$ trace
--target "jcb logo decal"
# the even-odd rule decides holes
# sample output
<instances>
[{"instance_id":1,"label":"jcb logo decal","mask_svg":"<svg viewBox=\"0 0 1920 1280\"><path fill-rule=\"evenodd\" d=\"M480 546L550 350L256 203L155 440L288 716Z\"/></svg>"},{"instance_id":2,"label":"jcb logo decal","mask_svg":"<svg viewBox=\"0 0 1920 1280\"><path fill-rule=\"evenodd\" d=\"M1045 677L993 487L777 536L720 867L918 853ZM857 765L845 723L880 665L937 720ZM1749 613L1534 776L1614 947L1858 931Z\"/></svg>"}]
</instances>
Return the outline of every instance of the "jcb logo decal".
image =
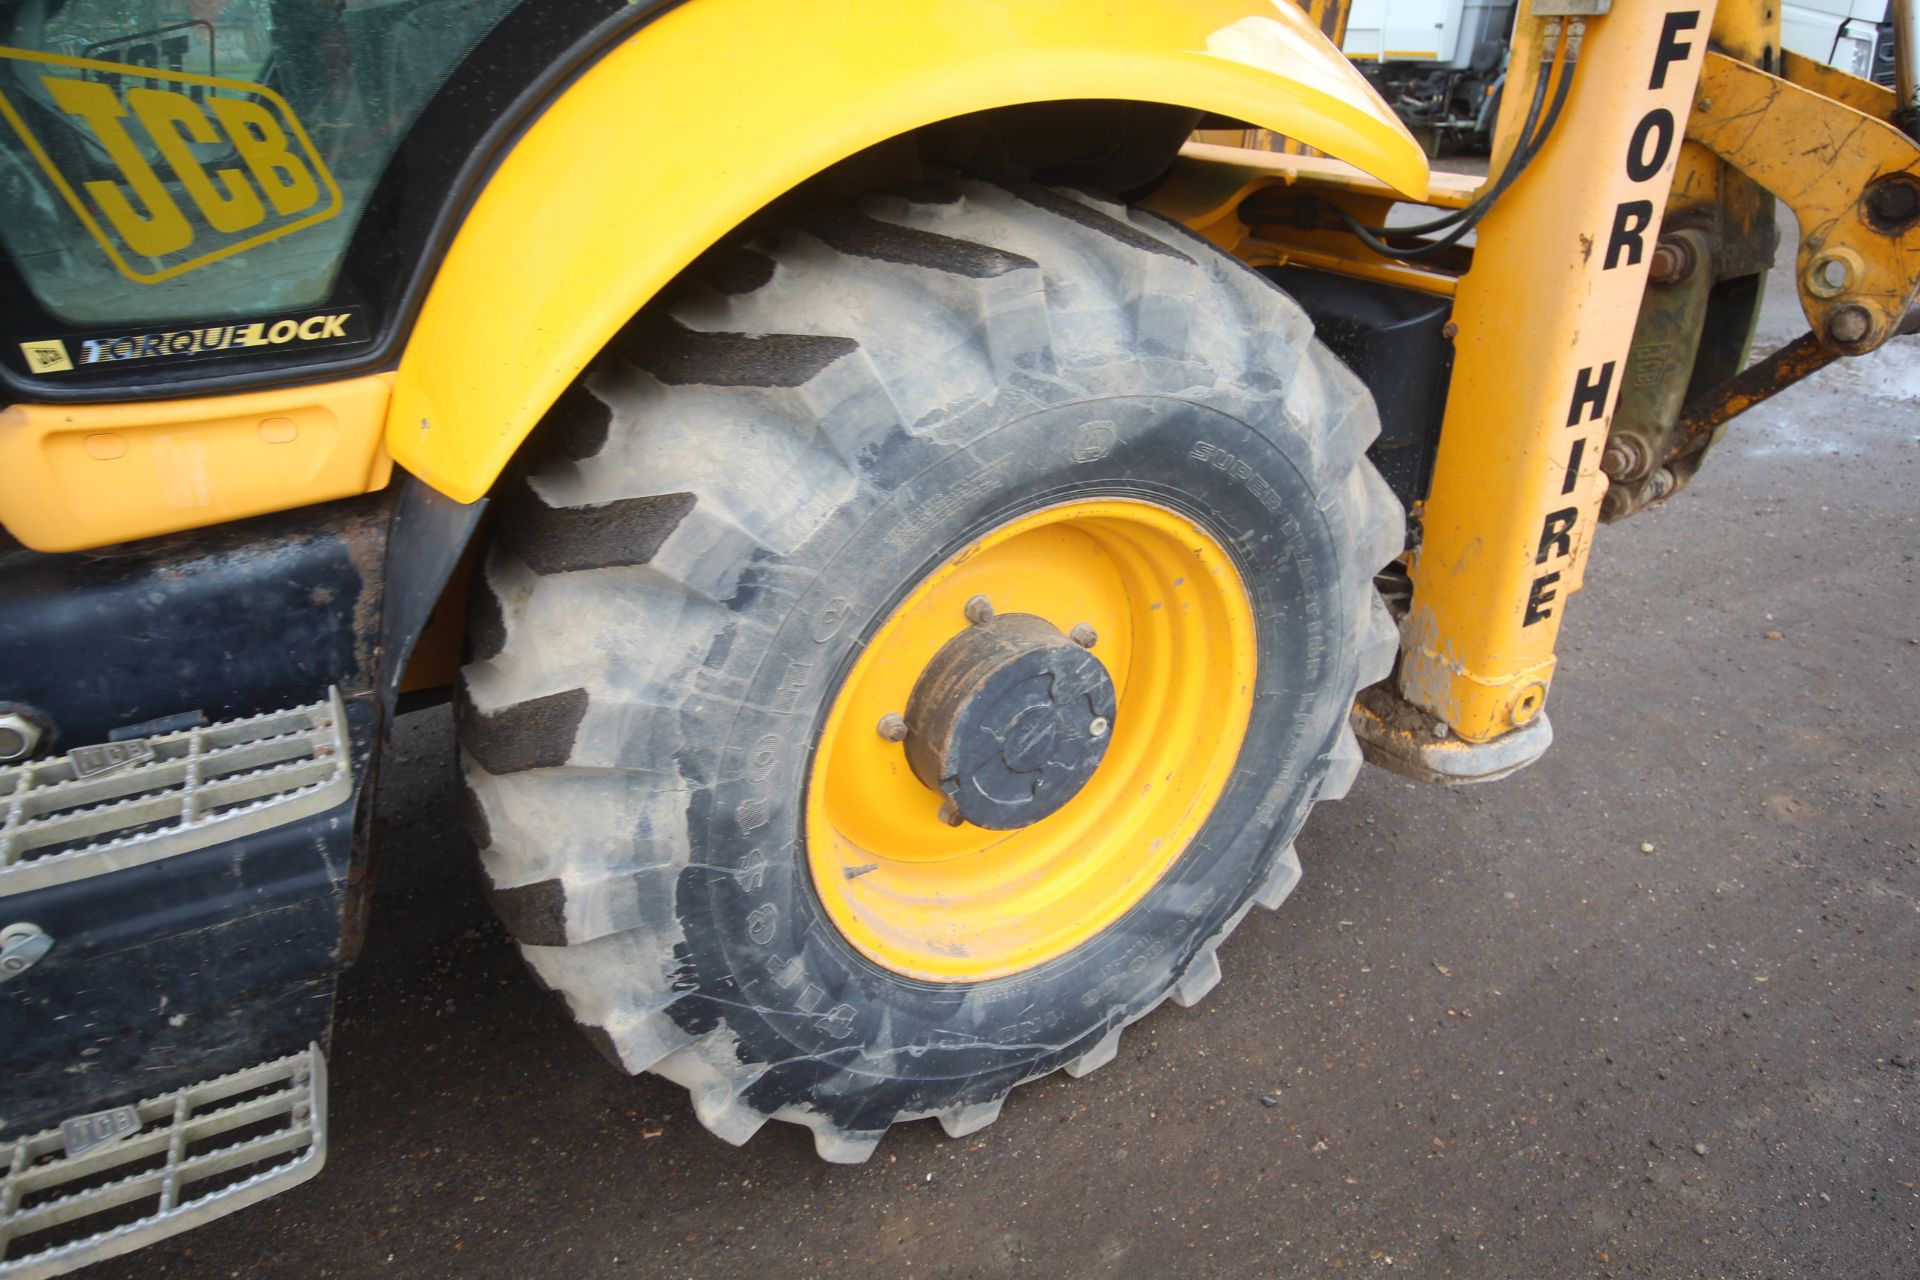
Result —
<instances>
[{"instance_id":1,"label":"jcb logo decal","mask_svg":"<svg viewBox=\"0 0 1920 1280\"><path fill-rule=\"evenodd\" d=\"M44 90L45 101L86 137L119 176L91 178L63 173L15 104L0 92L0 110L24 146L122 273L137 282L156 283L334 217L341 209L340 191L287 103L269 88L240 81L0 47L0 57L38 65L22 70Z\"/></svg>"}]
</instances>

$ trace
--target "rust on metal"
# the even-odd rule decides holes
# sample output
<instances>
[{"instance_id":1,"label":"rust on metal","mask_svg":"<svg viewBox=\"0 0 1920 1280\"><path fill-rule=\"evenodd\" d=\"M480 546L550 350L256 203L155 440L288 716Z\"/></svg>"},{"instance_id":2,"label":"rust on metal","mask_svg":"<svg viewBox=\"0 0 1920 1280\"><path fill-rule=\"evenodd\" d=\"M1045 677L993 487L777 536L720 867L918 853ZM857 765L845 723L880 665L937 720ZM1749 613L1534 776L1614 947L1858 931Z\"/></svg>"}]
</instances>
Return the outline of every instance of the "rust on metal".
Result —
<instances>
[{"instance_id":1,"label":"rust on metal","mask_svg":"<svg viewBox=\"0 0 1920 1280\"><path fill-rule=\"evenodd\" d=\"M1833 362L1840 354L1820 341L1816 334L1809 331L1729 380L1695 398L1684 406L1667 457L1669 462L1695 454L1707 446L1717 428L1733 418Z\"/></svg>"}]
</instances>

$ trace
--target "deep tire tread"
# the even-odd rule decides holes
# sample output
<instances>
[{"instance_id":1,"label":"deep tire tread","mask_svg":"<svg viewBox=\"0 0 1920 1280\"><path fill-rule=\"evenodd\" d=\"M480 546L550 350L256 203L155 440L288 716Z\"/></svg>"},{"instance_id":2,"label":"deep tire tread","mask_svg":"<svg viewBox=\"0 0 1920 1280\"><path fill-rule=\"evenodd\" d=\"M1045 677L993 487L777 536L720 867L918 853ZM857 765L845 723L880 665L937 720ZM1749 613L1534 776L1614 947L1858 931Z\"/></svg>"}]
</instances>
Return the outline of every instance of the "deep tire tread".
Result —
<instances>
[{"instance_id":1,"label":"deep tire tread","mask_svg":"<svg viewBox=\"0 0 1920 1280\"><path fill-rule=\"evenodd\" d=\"M1398 643L1371 577L1402 549L1403 513L1364 455L1379 426L1360 381L1314 341L1305 315L1261 277L1172 223L1089 195L958 179L881 189L847 208L809 212L787 230L703 256L674 300L637 320L555 412L558 440L529 478L512 531L486 562L473 661L463 675L462 728L475 831L493 890L533 969L627 1071L652 1070L686 1086L701 1122L729 1142L743 1142L770 1117L808 1125L822 1159L855 1163L870 1154L895 1114L864 1114L850 1124L777 1097L825 1069L817 1062L742 1064L723 1025L697 1036L668 1014L681 1000L671 882L697 861L682 821L691 767L745 691L724 685L712 657L749 618L727 604L753 587L743 567L771 562L816 534L834 513L879 498L866 459L879 442L902 434L952 449L1024 405L1060 403L1126 351L1130 378L1170 394L1204 387L1222 408L1258 423L1276 398L1295 431L1276 441L1325 498L1354 555L1342 567L1357 685L1385 678ZM1298 856L1285 842L1224 927L1202 943L1164 996L1191 1007L1219 982L1218 944L1252 905L1276 909L1300 879ZM1344 796L1360 760L1345 716L1321 762L1320 799ZM591 612L599 633L647 637L622 652L540 642ZM1001 1096L925 1111L958 1137L999 1116ZM1124 1022L1097 1033L1063 1069L1081 1076L1114 1058ZM889 380L879 371L905 367L925 376ZM865 317L857 339L842 332L850 315ZM1196 272L1206 280L1207 305L1195 304Z\"/></svg>"}]
</instances>

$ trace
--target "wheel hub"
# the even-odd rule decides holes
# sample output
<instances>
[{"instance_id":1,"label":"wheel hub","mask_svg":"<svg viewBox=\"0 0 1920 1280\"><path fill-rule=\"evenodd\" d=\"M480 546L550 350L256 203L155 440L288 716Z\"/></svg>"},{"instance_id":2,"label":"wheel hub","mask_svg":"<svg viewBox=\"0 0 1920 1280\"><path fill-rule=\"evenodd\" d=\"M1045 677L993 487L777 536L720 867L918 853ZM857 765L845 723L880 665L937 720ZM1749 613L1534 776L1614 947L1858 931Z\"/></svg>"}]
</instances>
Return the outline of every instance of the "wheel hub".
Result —
<instances>
[{"instance_id":1,"label":"wheel hub","mask_svg":"<svg viewBox=\"0 0 1920 1280\"><path fill-rule=\"evenodd\" d=\"M947 799L958 818L981 828L1005 831L1029 826L1056 812L1082 789L1105 756L1116 706L1114 682L1098 659L1046 620L1030 614L1005 614L971 625L936 652L915 683L907 708L906 758L917 779Z\"/></svg>"},{"instance_id":2,"label":"wheel hub","mask_svg":"<svg viewBox=\"0 0 1920 1280\"><path fill-rule=\"evenodd\" d=\"M862 642L820 731L808 784L807 857L814 893L840 935L877 966L929 982L980 982L1015 974L1064 955L1126 915L1184 855L1233 776L1250 721L1258 651L1250 596L1231 556L1206 531L1176 512L1132 499L1095 498L1039 509L992 528L929 571Z\"/></svg>"}]
</instances>

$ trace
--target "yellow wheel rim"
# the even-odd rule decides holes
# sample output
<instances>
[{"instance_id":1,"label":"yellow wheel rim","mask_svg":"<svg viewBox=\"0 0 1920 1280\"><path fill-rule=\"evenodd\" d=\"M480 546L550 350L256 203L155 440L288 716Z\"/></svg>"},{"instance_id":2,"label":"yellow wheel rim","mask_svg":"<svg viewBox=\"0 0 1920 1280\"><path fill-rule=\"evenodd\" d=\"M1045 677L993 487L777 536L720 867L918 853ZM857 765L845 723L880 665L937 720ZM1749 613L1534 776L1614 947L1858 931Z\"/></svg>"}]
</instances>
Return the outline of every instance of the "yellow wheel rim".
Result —
<instances>
[{"instance_id":1,"label":"yellow wheel rim","mask_svg":"<svg viewBox=\"0 0 1920 1280\"><path fill-rule=\"evenodd\" d=\"M844 937L870 960L898 973L933 982L973 982L1006 976L1059 957L1094 936L1140 901L1187 849L1232 776L1252 709L1256 648L1253 616L1245 585L1223 548L1193 523L1168 509L1130 500L1096 500L1050 507L997 528L929 574L882 625L854 664L835 698L818 745L807 794L807 854L817 896ZM941 796L915 778L901 742L888 741L877 729L884 716L904 713L915 683L937 651L967 626L966 602L985 595L999 613L1032 613L1064 632L1086 623L1099 636L1093 651L1114 682L1117 708L1105 757L1078 794L1050 816L1011 832L941 822Z\"/></svg>"}]
</instances>

